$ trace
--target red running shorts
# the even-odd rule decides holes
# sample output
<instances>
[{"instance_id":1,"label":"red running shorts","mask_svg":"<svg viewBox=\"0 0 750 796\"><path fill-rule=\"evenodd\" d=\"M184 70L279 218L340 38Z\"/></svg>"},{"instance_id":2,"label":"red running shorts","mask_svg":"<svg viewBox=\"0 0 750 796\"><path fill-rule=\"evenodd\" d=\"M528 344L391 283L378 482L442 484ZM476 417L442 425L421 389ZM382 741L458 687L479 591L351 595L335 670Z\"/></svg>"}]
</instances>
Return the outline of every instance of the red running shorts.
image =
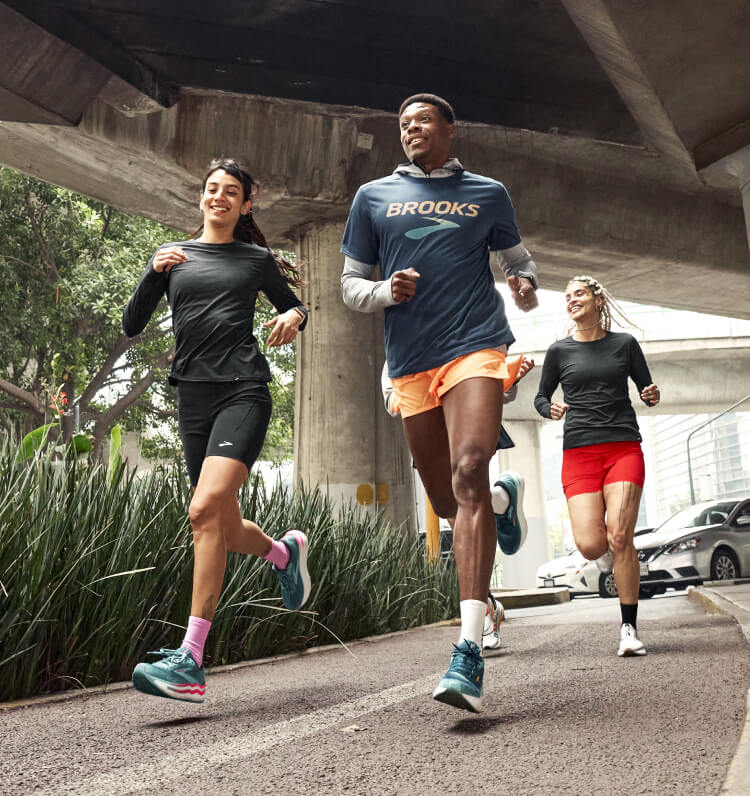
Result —
<instances>
[{"instance_id":1,"label":"red running shorts","mask_svg":"<svg viewBox=\"0 0 750 796\"><path fill-rule=\"evenodd\" d=\"M617 442L597 444L564 450L563 454L562 477L563 490L567 499L580 494L601 492L605 484L625 481L643 487L645 476L645 468L643 455L640 443L636 441Z\"/></svg>"}]
</instances>

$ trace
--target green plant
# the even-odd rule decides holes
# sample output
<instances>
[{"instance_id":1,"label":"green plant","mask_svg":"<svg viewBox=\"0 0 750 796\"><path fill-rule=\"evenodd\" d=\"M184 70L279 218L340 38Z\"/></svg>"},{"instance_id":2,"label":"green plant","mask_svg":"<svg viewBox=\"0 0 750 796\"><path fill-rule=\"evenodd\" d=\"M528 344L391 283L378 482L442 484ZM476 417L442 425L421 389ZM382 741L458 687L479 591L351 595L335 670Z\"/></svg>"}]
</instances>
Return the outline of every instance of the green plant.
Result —
<instances>
[{"instance_id":1,"label":"green plant","mask_svg":"<svg viewBox=\"0 0 750 796\"><path fill-rule=\"evenodd\" d=\"M119 464L111 470L87 458L69 456L64 468L41 452L29 462L20 462L10 441L0 442L0 700L129 678L133 666L148 650L180 643L189 608L192 567L192 536L186 515L192 492L181 466L160 468L143 477ZM287 612L281 606L276 579L266 561L253 557L230 555L223 592L205 653L210 666L416 626L451 616L458 602L454 570L426 562L415 537L355 508L338 511L321 491L304 489L292 494L280 486L267 490L258 477L250 477L240 495L244 516L253 517L270 535L278 537L289 527L303 528L309 536L313 591L305 611Z\"/></svg>"}]
</instances>

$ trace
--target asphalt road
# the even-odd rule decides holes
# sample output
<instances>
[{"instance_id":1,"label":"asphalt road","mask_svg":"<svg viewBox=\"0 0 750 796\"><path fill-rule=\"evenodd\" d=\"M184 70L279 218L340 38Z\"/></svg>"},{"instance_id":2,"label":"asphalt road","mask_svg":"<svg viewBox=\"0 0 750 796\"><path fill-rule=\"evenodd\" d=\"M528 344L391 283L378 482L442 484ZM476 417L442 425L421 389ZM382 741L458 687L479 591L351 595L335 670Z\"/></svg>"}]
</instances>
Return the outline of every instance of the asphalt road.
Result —
<instances>
[{"instance_id":1,"label":"asphalt road","mask_svg":"<svg viewBox=\"0 0 750 796\"><path fill-rule=\"evenodd\" d=\"M680 594L641 602L639 627L650 652L646 658L618 659L618 610L615 600L585 599L552 607L510 611L502 629L503 648L486 655L485 710L479 717L435 702L428 696L446 667L456 627L425 628L351 646L352 654L337 649L215 675L208 680L208 702L197 706L144 696L131 690L91 695L1 713L0 793L73 794L175 793L186 794L513 794L718 794L740 735L750 677L747 645L732 618L705 614Z\"/></svg>"}]
</instances>

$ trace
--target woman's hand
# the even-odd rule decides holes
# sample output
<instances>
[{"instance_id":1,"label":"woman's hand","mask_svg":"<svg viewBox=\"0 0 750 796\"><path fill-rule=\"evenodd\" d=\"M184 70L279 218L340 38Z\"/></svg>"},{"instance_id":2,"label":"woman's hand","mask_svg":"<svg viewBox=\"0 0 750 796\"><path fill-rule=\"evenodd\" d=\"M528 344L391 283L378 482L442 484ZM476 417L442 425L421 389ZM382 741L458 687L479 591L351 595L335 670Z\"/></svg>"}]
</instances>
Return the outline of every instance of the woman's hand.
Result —
<instances>
[{"instance_id":1,"label":"woman's hand","mask_svg":"<svg viewBox=\"0 0 750 796\"><path fill-rule=\"evenodd\" d=\"M168 247L159 250L155 255L153 261L152 266L154 270L159 273L166 272L168 273L174 265L185 262L189 259L181 247Z\"/></svg>"},{"instance_id":2,"label":"woman's hand","mask_svg":"<svg viewBox=\"0 0 750 796\"><path fill-rule=\"evenodd\" d=\"M533 369L535 365L535 362L533 358L523 354L522 357L521 362L516 380L516 384L519 381Z\"/></svg>"},{"instance_id":3,"label":"woman's hand","mask_svg":"<svg viewBox=\"0 0 750 796\"><path fill-rule=\"evenodd\" d=\"M660 392L658 387L654 384L650 384L642 390L640 396L643 401L650 406L656 406L660 400Z\"/></svg>"},{"instance_id":4,"label":"woman's hand","mask_svg":"<svg viewBox=\"0 0 750 796\"><path fill-rule=\"evenodd\" d=\"M266 344L273 347L283 345L293 341L297 334L298 330L304 319L303 316L294 309L292 309L275 317L263 324L263 327L274 327L266 340Z\"/></svg>"},{"instance_id":5,"label":"woman's hand","mask_svg":"<svg viewBox=\"0 0 750 796\"><path fill-rule=\"evenodd\" d=\"M550 418L554 420L558 420L562 419L566 412L568 408L568 404L562 404L555 402L553 402L550 407Z\"/></svg>"}]
</instances>

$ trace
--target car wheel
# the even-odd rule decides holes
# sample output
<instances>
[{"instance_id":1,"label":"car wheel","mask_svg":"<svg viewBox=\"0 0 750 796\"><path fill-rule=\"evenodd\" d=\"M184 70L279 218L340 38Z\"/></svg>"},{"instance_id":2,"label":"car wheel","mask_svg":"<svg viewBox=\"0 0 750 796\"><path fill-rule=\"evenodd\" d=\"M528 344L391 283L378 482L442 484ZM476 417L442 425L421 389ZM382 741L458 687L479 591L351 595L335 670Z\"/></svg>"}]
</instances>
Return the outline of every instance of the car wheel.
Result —
<instances>
[{"instance_id":1,"label":"car wheel","mask_svg":"<svg viewBox=\"0 0 750 796\"><path fill-rule=\"evenodd\" d=\"M599 582L599 595L604 598L610 598L617 597L617 588L615 583L614 574L610 572L611 573L600 573Z\"/></svg>"},{"instance_id":2,"label":"car wheel","mask_svg":"<svg viewBox=\"0 0 750 796\"><path fill-rule=\"evenodd\" d=\"M714 554L711 561L710 571L712 580L732 580L739 577L740 573L738 560L734 552L727 548L720 548Z\"/></svg>"}]
</instances>

